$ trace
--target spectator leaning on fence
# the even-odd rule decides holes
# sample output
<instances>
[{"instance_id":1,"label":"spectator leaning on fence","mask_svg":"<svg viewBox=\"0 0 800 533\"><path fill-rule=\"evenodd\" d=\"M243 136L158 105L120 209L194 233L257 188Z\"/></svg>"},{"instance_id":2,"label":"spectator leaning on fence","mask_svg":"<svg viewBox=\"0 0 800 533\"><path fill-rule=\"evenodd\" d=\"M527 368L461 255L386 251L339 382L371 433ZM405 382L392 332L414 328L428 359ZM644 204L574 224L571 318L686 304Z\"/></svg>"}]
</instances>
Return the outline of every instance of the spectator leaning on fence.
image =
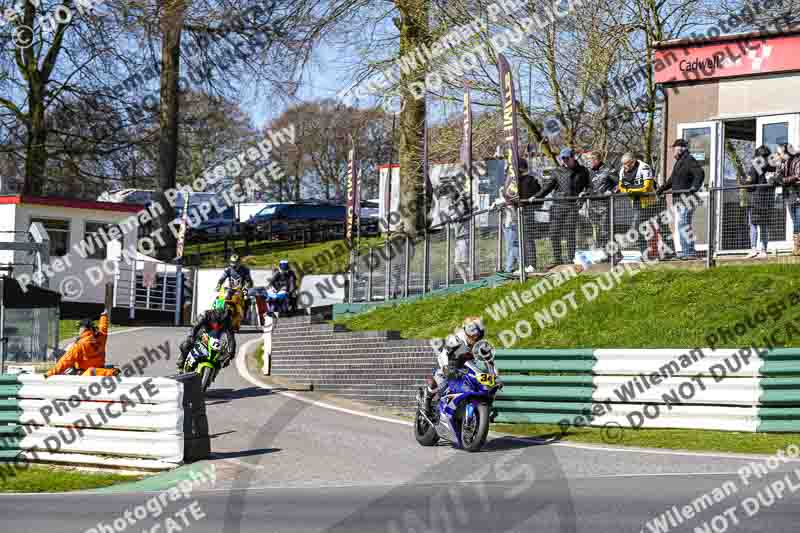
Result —
<instances>
[{"instance_id":1,"label":"spectator leaning on fence","mask_svg":"<svg viewBox=\"0 0 800 533\"><path fill-rule=\"evenodd\" d=\"M673 249L670 228L658 211L659 206L653 193L655 189L655 179L650 166L643 161L637 159L633 153L627 152L622 157L622 166L619 172L619 191L630 195L634 212L633 226L638 236L638 246L644 260L647 253L647 243L648 237L657 243L655 235L649 237L647 232L639 231L640 225L650 219L657 223L660 234L665 246L664 254L659 258L666 259L672 257ZM653 260L659 256L657 246L654 246L650 251L650 256Z\"/></svg>"},{"instance_id":2,"label":"spectator leaning on fence","mask_svg":"<svg viewBox=\"0 0 800 533\"><path fill-rule=\"evenodd\" d=\"M586 194L593 196L609 196L617 191L618 181L614 168L604 163L602 155L598 152L592 152L590 160L590 189ZM608 198L595 198L588 200L588 214L595 231L595 246L600 249L605 250L610 238L610 207ZM617 261L622 259L621 255L618 251ZM602 262L609 261L608 256Z\"/></svg>"},{"instance_id":3,"label":"spectator leaning on fence","mask_svg":"<svg viewBox=\"0 0 800 533\"><path fill-rule=\"evenodd\" d=\"M552 192L554 201L550 210L550 238L553 249L555 263L548 266L548 269L559 264L563 264L562 251L562 240L567 240L567 260L571 263L574 259L576 248L576 236L578 213L579 207L577 197L589 187L590 179L588 170L579 164L572 149L566 148L561 151L559 158L564 170L554 172L552 176L534 198L543 198Z\"/></svg>"},{"instance_id":4,"label":"spectator leaning on fence","mask_svg":"<svg viewBox=\"0 0 800 533\"><path fill-rule=\"evenodd\" d=\"M776 184L784 186L783 195L785 204L787 205L793 226L793 255L800 256L800 155L787 143L778 145L777 153L780 158L780 164L776 178Z\"/></svg>"},{"instance_id":5,"label":"spectator leaning on fence","mask_svg":"<svg viewBox=\"0 0 800 533\"><path fill-rule=\"evenodd\" d=\"M470 211L467 197L459 192L454 191L453 195L451 195L451 208L450 215L452 220L457 220L453 225L455 242L454 259L454 266L459 275L465 283L472 280L469 267L469 245L470 237L469 233L470 225L470 221L467 217Z\"/></svg>"},{"instance_id":6,"label":"spectator leaning on fence","mask_svg":"<svg viewBox=\"0 0 800 533\"><path fill-rule=\"evenodd\" d=\"M532 198L541 188L536 178L529 174L527 160L520 158L518 164L520 172L519 181L519 198L508 203L502 194L494 203L494 208L505 207L502 213L503 219L504 238L506 259L505 266L505 272L511 273L518 259L519 251L518 228L518 214L517 209L522 201ZM535 237L531 234L526 243L525 250L525 262L529 271L534 271L536 263ZM530 204L524 204L522 218L525 229L531 233L534 229L534 210Z\"/></svg>"},{"instance_id":7,"label":"spectator leaning on fence","mask_svg":"<svg viewBox=\"0 0 800 533\"><path fill-rule=\"evenodd\" d=\"M535 232L535 213L534 206L529 203L524 203L522 210L522 218L521 223L523 224L525 240L522 244L522 252L524 256L527 273L536 272L537 260ZM528 165L526 159L520 158L518 165L520 170L519 183L519 195L520 201L526 201L531 199L541 190L541 186L536 178L530 174Z\"/></svg>"},{"instance_id":8,"label":"spectator leaning on fence","mask_svg":"<svg viewBox=\"0 0 800 533\"><path fill-rule=\"evenodd\" d=\"M769 239L768 234L769 217L773 208L774 198L774 190L766 185L774 181L776 168L768 163L771 155L770 149L763 145L755 149L754 160L764 164L753 164L740 182L744 187L740 189L740 205L746 209L750 233L751 252L747 258L766 258Z\"/></svg>"},{"instance_id":9,"label":"spectator leaning on fence","mask_svg":"<svg viewBox=\"0 0 800 533\"><path fill-rule=\"evenodd\" d=\"M673 190L681 198L696 194L703 185L705 177L704 170L688 150L688 142L683 139L677 139L673 144L675 163L671 175L657 191L659 195L669 190ZM687 201L685 202L676 202L678 213L678 230L681 247L680 259L696 259L695 241L692 226L692 220L696 203Z\"/></svg>"}]
</instances>

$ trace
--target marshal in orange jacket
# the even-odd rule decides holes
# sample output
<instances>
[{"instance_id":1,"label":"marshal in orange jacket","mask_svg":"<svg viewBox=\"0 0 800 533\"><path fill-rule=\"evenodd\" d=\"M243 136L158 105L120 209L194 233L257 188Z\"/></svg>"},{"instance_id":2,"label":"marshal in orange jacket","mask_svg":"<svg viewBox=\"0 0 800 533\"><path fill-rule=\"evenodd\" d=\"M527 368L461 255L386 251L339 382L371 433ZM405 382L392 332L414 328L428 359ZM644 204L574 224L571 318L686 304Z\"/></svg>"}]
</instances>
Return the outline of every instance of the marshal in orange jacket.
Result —
<instances>
[{"instance_id":1,"label":"marshal in orange jacket","mask_svg":"<svg viewBox=\"0 0 800 533\"><path fill-rule=\"evenodd\" d=\"M104 367L106 358L106 346L109 320L107 314L103 313L100 317L96 335L92 330L85 330L78 339L47 374L48 377L59 374L70 368L79 369L81 373L93 367L98 368Z\"/></svg>"}]
</instances>

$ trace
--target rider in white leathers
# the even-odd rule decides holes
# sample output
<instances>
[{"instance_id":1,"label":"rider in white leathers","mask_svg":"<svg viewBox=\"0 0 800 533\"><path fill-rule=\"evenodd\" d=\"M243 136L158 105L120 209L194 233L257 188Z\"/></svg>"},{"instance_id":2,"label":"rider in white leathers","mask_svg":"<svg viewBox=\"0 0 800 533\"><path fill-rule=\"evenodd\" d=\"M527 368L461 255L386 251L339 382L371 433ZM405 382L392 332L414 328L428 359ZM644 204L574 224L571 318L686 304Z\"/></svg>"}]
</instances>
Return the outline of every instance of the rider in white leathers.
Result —
<instances>
[{"instance_id":1,"label":"rider in white leathers","mask_svg":"<svg viewBox=\"0 0 800 533\"><path fill-rule=\"evenodd\" d=\"M427 387L423 387L424 393L423 400L426 414L430 415L432 410L431 402L434 396L447 381L449 373L462 367L464 363L473 359L473 348L478 341L482 340L485 335L485 330L482 320L477 317L466 317L463 326L452 335L448 336L437 357L438 367L432 376L427 379Z\"/></svg>"}]
</instances>

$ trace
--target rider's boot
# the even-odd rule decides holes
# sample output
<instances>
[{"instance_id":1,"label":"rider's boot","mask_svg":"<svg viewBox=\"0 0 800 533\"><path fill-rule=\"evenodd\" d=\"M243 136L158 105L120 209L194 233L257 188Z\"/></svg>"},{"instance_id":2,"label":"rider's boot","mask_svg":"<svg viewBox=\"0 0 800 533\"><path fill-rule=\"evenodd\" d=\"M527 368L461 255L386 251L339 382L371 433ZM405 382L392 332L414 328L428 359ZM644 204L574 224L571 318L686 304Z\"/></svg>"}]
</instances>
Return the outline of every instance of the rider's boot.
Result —
<instances>
[{"instance_id":1,"label":"rider's boot","mask_svg":"<svg viewBox=\"0 0 800 533\"><path fill-rule=\"evenodd\" d=\"M191 344L188 340L184 340L179 347L179 356L176 361L176 366L179 371L182 371L188 354L191 349Z\"/></svg>"},{"instance_id":2,"label":"rider's boot","mask_svg":"<svg viewBox=\"0 0 800 533\"><path fill-rule=\"evenodd\" d=\"M432 401L437 391L435 380L429 379L427 386L422 387L422 404L425 415L429 417L433 416Z\"/></svg>"}]
</instances>

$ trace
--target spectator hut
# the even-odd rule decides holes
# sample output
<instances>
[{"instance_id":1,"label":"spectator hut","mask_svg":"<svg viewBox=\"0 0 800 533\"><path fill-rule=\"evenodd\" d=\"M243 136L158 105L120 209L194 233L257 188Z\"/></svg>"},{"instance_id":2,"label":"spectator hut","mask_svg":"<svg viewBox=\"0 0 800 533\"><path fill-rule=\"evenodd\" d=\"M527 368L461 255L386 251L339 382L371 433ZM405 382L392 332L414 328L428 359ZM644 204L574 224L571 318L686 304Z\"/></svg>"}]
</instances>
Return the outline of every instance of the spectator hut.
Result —
<instances>
[{"instance_id":1,"label":"spectator hut","mask_svg":"<svg viewBox=\"0 0 800 533\"><path fill-rule=\"evenodd\" d=\"M747 195L736 188L742 175L751 164L755 149L762 144L770 147L773 152L778 144L787 142L796 147L800 144L800 68L800 31L765 31L723 36L709 39L680 39L657 43L654 65L656 82L661 86L664 110L661 175L670 175L674 161L670 148L676 138L686 138L691 153L704 167L706 179L703 195L708 200L709 191L714 190L714 202L706 205L715 210L711 219L717 221L713 232L717 253L741 253L750 248L747 226ZM781 197L782 191L777 188L770 192L775 196L766 204L771 211L769 217L770 250L789 250L792 237L791 222ZM695 232L704 236L706 215L702 208L695 218ZM625 87L635 86L634 80L623 79ZM639 73L632 73L625 78L635 78Z\"/></svg>"},{"instance_id":2,"label":"spectator hut","mask_svg":"<svg viewBox=\"0 0 800 533\"><path fill-rule=\"evenodd\" d=\"M105 239L112 227L118 226L130 217L136 217L143 206L127 204L17 195L0 195L0 267L10 276L26 284L31 281L37 285L62 293L62 315L80 317L100 312L105 297L105 284L130 276L130 269L120 268L121 250L137 248L136 230L130 231L116 240ZM41 225L49 243L49 256L39 261L30 252L19 245L34 240L34 226ZM37 272L42 272L44 276L36 276Z\"/></svg>"}]
</instances>

